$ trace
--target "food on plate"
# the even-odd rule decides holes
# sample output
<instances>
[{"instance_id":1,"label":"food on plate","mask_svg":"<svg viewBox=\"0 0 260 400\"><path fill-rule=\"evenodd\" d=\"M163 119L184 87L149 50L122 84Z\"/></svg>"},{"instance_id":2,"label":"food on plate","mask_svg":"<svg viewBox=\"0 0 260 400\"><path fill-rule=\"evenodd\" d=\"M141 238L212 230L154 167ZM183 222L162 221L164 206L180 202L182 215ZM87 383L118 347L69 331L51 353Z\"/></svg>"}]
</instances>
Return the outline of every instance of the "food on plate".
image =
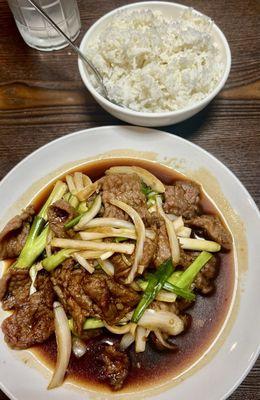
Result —
<instances>
[{"instance_id":1,"label":"food on plate","mask_svg":"<svg viewBox=\"0 0 260 400\"><path fill-rule=\"evenodd\" d=\"M207 97L215 88L221 80L224 70L224 64L219 47L214 38L212 29L213 23L211 19L191 9L185 10L178 18L165 15L160 10L142 9L119 11L97 36L90 40L87 52L89 57L102 76L110 98L117 103L136 111L153 113L175 111L191 106ZM92 84L98 89L95 77L91 75Z\"/></svg>"},{"instance_id":2,"label":"food on plate","mask_svg":"<svg viewBox=\"0 0 260 400\"><path fill-rule=\"evenodd\" d=\"M171 364L181 366L188 352L196 351L196 340L207 340L207 332L224 315L228 302L232 262L232 237L222 220L197 183L177 176L175 171L167 173L158 166L122 164L117 161L110 160L67 174L50 188L48 196L33 203L7 223L0 235L0 259L11 261L0 281L0 296L3 310L12 311L2 324L5 341L13 349L39 348L57 361L48 389L56 388L63 383L65 376L74 376L76 372L106 384L114 390L122 389L142 371L149 377L153 376L151 365L159 370L165 362L171 372Z\"/></svg>"}]
</instances>

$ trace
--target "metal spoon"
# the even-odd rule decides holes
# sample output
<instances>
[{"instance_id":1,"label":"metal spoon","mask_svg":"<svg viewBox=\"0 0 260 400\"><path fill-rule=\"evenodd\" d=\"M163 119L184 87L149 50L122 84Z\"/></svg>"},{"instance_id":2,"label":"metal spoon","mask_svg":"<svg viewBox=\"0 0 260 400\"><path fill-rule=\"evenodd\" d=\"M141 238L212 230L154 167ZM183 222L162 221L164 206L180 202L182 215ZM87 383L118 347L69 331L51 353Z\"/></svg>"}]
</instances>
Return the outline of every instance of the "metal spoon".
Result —
<instances>
[{"instance_id":1,"label":"metal spoon","mask_svg":"<svg viewBox=\"0 0 260 400\"><path fill-rule=\"evenodd\" d=\"M68 43L81 59L93 72L96 78L102 89L102 93L105 98L113 103L121 106L121 105L117 103L109 97L108 92L104 83L102 75L99 72L93 64L81 51L77 46L75 46L68 36L62 31L59 27L44 11L34 0L27 0L30 4L34 6L37 10L49 23L59 34L63 36Z\"/></svg>"}]
</instances>

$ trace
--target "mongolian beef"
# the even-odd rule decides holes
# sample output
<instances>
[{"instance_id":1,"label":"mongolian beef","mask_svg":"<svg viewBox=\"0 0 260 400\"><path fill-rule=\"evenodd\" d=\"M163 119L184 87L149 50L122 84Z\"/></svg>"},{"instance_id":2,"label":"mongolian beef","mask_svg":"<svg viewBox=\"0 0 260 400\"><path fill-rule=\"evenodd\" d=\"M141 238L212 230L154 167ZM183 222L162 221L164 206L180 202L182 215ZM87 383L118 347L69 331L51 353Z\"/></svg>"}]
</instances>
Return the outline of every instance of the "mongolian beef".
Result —
<instances>
[{"instance_id":1,"label":"mongolian beef","mask_svg":"<svg viewBox=\"0 0 260 400\"><path fill-rule=\"evenodd\" d=\"M99 342L95 356L98 367L97 379L107 383L115 390L121 389L131 370L131 354L145 353L150 345L158 352L181 352L182 348L177 345L177 336L193 329L193 321L187 311L196 304L200 296L207 296L218 290L215 281L219 271L221 257L217 254L228 253L232 248L232 238L219 216L205 211L201 204L201 187L194 182L186 180L176 180L170 185L166 185L153 174L144 168L133 166L112 166L99 178L93 181L85 174L77 171L56 182L49 196L38 212L31 205L10 221L0 234L0 259L14 259L0 281L0 297L3 309L12 312L2 323L2 330L7 344L14 349L26 349L45 342L55 334L58 349L56 365L49 388L54 388L62 384L72 356L83 360L90 343L105 332L113 334L118 340L110 342Z\"/></svg>"}]
</instances>

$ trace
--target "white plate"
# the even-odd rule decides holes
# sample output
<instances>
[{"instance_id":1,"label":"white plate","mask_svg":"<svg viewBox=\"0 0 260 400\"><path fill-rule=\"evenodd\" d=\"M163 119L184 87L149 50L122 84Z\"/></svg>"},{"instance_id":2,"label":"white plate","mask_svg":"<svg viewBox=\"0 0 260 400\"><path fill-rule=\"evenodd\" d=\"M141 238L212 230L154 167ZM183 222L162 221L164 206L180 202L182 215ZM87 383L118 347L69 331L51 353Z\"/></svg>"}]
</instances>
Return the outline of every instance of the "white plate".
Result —
<instances>
[{"instance_id":1,"label":"white plate","mask_svg":"<svg viewBox=\"0 0 260 400\"><path fill-rule=\"evenodd\" d=\"M259 353L260 313L256 311L260 302L259 279L259 243L260 219L259 212L250 195L233 174L221 163L208 153L195 145L181 138L167 133L149 129L125 126L109 126L86 130L65 136L39 149L16 166L3 180L0 185L0 218L1 224L28 202L28 193L35 194L43 184L49 180L46 176L66 164L87 158L92 158L99 154L114 151L110 156L129 155L124 149L134 149L130 152L133 157L139 155L135 152L151 152L140 154L144 158L153 158L157 153L157 160L164 162L168 159L172 159L172 164L191 177L203 178L207 190L228 219L228 223L240 226L240 237L234 232L239 259L246 250L239 248L242 244L241 232L245 233L248 244L248 271L238 271L239 284L238 289L239 303L234 322L230 322L233 317L230 317L229 326L214 346L215 354L204 357L204 363L185 379L173 387L172 384L160 389L137 394L136 398L141 399L147 396L149 399L166 400L173 398L184 400L190 400L191 396L205 400L217 400L227 398L248 373ZM67 384L60 388L52 391L46 391L47 378L37 370L21 361L21 352L11 351L5 344L1 332L0 343L0 385L10 398L18 400L30 399L45 400L52 399L63 400L67 398L73 400L98 398L107 399L109 395L94 394L71 389L71 385ZM132 395L113 394L113 398L132 398ZM217 178L223 195L219 192L214 177ZM239 217L230 212L228 202ZM8 210L11 203L16 205ZM223 201L224 196L229 202ZM27 196L22 195L27 191Z\"/></svg>"}]
</instances>

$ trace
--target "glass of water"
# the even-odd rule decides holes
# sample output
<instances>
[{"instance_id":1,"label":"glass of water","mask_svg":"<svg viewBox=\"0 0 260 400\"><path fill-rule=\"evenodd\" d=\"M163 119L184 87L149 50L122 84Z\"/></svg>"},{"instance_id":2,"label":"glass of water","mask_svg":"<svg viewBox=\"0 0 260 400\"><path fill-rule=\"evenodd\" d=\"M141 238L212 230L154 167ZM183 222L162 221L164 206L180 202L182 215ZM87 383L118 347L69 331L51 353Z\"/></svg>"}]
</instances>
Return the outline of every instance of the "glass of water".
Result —
<instances>
[{"instance_id":1,"label":"glass of water","mask_svg":"<svg viewBox=\"0 0 260 400\"><path fill-rule=\"evenodd\" d=\"M67 46L67 42L65 40L40 14L27 0L8 0L9 5L14 17L17 26L25 42L30 46L37 49L46 51L57 50ZM75 40L79 33L81 28L79 12L76 0L37 0L37 4L43 9L66 34L71 40Z\"/></svg>"}]
</instances>

